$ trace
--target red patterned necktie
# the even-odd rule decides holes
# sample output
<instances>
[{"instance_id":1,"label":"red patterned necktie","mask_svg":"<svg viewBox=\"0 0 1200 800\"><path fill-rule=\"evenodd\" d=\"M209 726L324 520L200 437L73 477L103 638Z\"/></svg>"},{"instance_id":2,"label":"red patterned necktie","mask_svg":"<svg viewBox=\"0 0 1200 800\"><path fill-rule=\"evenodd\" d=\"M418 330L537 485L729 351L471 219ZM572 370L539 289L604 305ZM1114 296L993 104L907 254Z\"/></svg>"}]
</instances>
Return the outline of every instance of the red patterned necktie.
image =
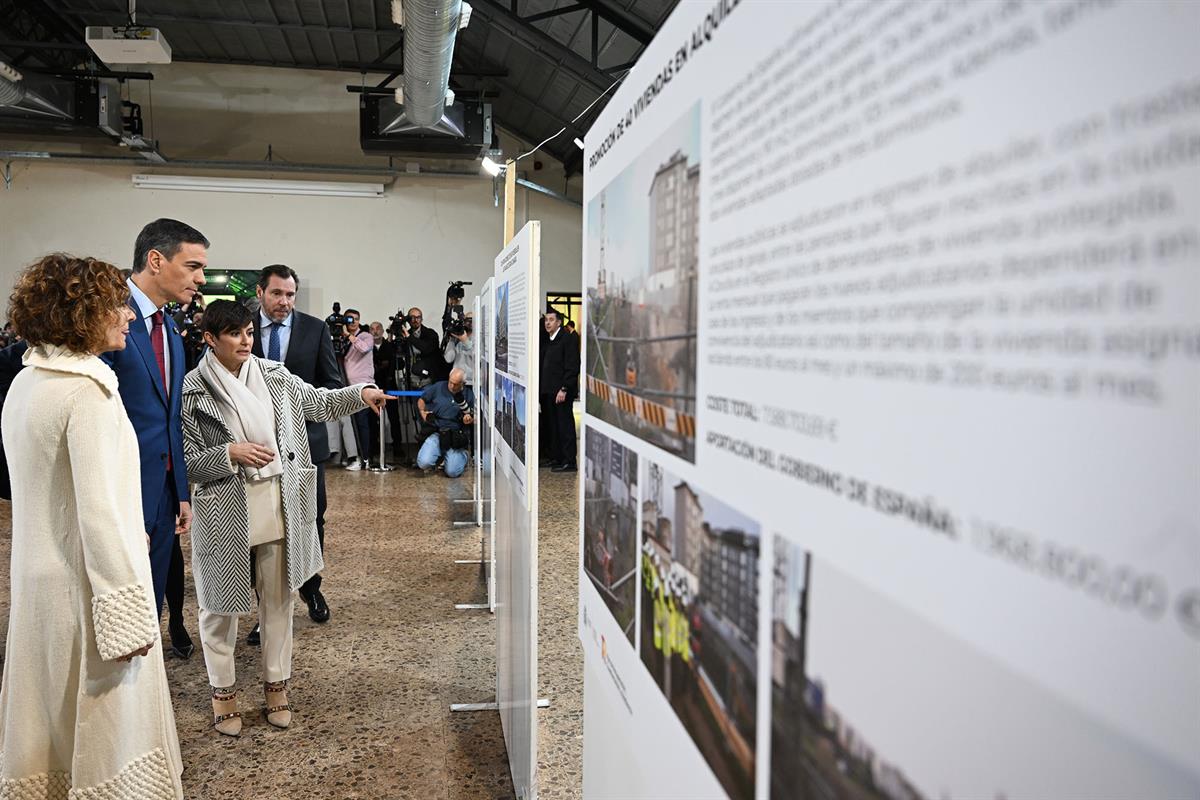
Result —
<instances>
[{"instance_id":1,"label":"red patterned necktie","mask_svg":"<svg viewBox=\"0 0 1200 800\"><path fill-rule=\"evenodd\" d=\"M167 389L167 378L165 360L163 326L163 313L161 310L155 312L152 317L151 343L159 369L163 387L165 393Z\"/></svg>"},{"instance_id":2,"label":"red patterned necktie","mask_svg":"<svg viewBox=\"0 0 1200 800\"><path fill-rule=\"evenodd\" d=\"M165 396L167 393L167 374L165 360L163 323L163 313L160 309L152 315L152 326L150 338L162 381ZM168 471L172 470L172 459L168 453L167 464Z\"/></svg>"}]
</instances>

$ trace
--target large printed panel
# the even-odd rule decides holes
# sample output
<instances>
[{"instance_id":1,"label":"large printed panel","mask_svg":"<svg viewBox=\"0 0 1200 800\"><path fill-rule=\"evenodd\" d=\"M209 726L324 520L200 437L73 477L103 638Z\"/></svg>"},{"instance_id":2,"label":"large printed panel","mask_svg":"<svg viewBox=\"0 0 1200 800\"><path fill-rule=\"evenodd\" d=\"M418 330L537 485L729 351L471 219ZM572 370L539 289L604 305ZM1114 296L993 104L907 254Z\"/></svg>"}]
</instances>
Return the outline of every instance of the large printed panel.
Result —
<instances>
[{"instance_id":1,"label":"large printed panel","mask_svg":"<svg viewBox=\"0 0 1200 800\"><path fill-rule=\"evenodd\" d=\"M540 222L528 222L495 260L495 324L492 349L496 359L491 389L492 397L495 502L497 649L497 696L513 782L519 798L536 798L537 786L537 487L529 465L536 467L537 427L528 427L526 396L537 393L537 369L531 369L528 342L537 342L537 303L540 262Z\"/></svg>"},{"instance_id":2,"label":"large printed panel","mask_svg":"<svg viewBox=\"0 0 1200 800\"><path fill-rule=\"evenodd\" d=\"M581 516L580 633L588 663L586 697L611 704L584 728L587 797L1200 797L1200 410L1200 65L1200 4L1175 2L764 2L680 3L593 125L585 147L584 282L586 289L587 446L604 439L635 453L641 468L637 634L630 643L588 563L588 531L608 498L585 489ZM706 589L703 563L734 545L677 517L693 494L699 507L737 509L749 520L738 565L756 563L755 628L714 624L712 607L730 603L732 585ZM656 767L603 774L597 764L632 763L653 751ZM718 665L747 664L717 680ZM662 478L683 495L665 498ZM681 531L702 531L696 548Z\"/></svg>"},{"instance_id":3,"label":"large printed panel","mask_svg":"<svg viewBox=\"0 0 1200 800\"><path fill-rule=\"evenodd\" d=\"M493 361L494 344L492 340L494 325L492 314L494 306L493 279L489 278L482 286L478 300L477 327L474 336L478 361L476 376L477 411L475 423L479 437L477 465L477 479L479 483L477 510L477 520L485 527L486 559L489 563L488 574L488 593L490 610L494 612L496 599L495 524L495 494L494 465L495 431L490 411L494 368Z\"/></svg>"}]
</instances>

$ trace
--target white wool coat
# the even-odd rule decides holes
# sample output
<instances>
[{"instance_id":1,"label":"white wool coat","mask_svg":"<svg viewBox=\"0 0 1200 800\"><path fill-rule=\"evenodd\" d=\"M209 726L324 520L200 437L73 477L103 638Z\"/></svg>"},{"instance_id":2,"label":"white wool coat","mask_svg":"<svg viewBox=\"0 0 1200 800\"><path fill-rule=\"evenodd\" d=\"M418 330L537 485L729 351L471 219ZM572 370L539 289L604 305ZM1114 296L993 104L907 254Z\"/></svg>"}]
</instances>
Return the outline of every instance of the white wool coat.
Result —
<instances>
[{"instance_id":1,"label":"white wool coat","mask_svg":"<svg viewBox=\"0 0 1200 800\"><path fill-rule=\"evenodd\" d=\"M3 409L2 430L12 481L11 605L0 701L0 797L58 800L176 800L183 797L180 779L182 765L163 661L142 512L138 444L117 389L117 376L101 360L55 347L38 346L25 353L26 368L14 380ZM150 654L124 662L115 660L150 643Z\"/></svg>"}]
</instances>

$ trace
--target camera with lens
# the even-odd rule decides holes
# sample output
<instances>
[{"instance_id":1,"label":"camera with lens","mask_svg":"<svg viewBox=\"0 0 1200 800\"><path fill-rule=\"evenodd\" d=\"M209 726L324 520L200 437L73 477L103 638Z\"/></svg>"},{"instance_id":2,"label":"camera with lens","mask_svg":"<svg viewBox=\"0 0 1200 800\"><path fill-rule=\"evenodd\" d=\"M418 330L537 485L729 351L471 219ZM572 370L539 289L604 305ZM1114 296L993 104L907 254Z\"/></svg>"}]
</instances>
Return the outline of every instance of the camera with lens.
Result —
<instances>
[{"instance_id":1,"label":"camera with lens","mask_svg":"<svg viewBox=\"0 0 1200 800\"><path fill-rule=\"evenodd\" d=\"M466 318L463 302L465 295L464 286L471 285L471 281L451 281L446 293L446 309L443 315L442 324L443 332L450 335L459 336L471 331L471 325L470 320Z\"/></svg>"},{"instance_id":2,"label":"camera with lens","mask_svg":"<svg viewBox=\"0 0 1200 800\"><path fill-rule=\"evenodd\" d=\"M395 315L388 317L389 323L387 331L394 339L399 339L403 337L411 326L410 321L402 305L397 311Z\"/></svg>"},{"instance_id":3,"label":"camera with lens","mask_svg":"<svg viewBox=\"0 0 1200 800\"><path fill-rule=\"evenodd\" d=\"M166 313L176 320L185 349L189 369L198 364L200 357L203 353L205 345L201 328L196 317L203 314L202 297L198 292L186 306L177 303L169 304L165 309Z\"/></svg>"},{"instance_id":4,"label":"camera with lens","mask_svg":"<svg viewBox=\"0 0 1200 800\"><path fill-rule=\"evenodd\" d=\"M472 320L465 315L462 305L452 306L449 312L450 316L446 328L446 332L455 336L459 336L472 331Z\"/></svg>"},{"instance_id":5,"label":"camera with lens","mask_svg":"<svg viewBox=\"0 0 1200 800\"><path fill-rule=\"evenodd\" d=\"M344 335L346 326L354 323L354 318L342 313L340 302L333 302L332 307L332 312L325 321L333 341L335 352L339 357L345 354L347 347Z\"/></svg>"}]
</instances>

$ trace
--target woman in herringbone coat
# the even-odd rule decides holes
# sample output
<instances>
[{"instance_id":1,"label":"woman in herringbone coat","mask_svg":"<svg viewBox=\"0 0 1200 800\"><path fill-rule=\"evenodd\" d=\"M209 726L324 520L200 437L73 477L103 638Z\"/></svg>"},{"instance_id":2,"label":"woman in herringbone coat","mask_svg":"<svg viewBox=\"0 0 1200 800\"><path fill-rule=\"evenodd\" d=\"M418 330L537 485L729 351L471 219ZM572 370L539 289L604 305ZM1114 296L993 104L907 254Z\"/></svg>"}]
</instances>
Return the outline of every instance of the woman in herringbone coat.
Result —
<instances>
[{"instance_id":1,"label":"woman in herringbone coat","mask_svg":"<svg viewBox=\"0 0 1200 800\"><path fill-rule=\"evenodd\" d=\"M116 375L96 354L123 348L132 314L126 305L129 292L117 267L101 262L57 254L42 259L19 277L11 297L10 320L29 344L22 370L13 381L4 406L2 426L12 484L11 603L0 700L0 794L1 798L163 800L182 798L180 755L163 661L142 510L138 441L118 391Z\"/></svg>"},{"instance_id":2,"label":"woman in herringbone coat","mask_svg":"<svg viewBox=\"0 0 1200 800\"><path fill-rule=\"evenodd\" d=\"M326 421L370 407L378 412L388 397L367 383L336 390L310 387L280 364L253 356L253 315L247 308L231 301L214 301L207 306L202 334L209 349L197 368L185 375L182 391L184 449L193 507L192 562L200 612L201 641L213 694L214 727L224 735L237 736L242 728L235 687L234 650L237 638L237 615L250 613L252 588L258 591L267 721L276 727L287 728L292 718L286 688L291 673L293 592L324 566L316 530L316 469L311 461L305 421ZM252 560L257 576L252 587Z\"/></svg>"}]
</instances>

